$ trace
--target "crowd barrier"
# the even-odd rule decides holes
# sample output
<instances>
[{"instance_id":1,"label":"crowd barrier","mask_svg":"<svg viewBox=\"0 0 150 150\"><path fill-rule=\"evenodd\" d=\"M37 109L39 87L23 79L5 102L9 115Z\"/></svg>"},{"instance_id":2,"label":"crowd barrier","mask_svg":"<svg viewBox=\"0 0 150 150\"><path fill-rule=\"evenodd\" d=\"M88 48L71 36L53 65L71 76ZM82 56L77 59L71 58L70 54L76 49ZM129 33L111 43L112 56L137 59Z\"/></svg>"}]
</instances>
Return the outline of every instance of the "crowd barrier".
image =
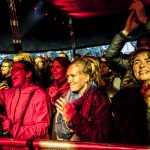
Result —
<instances>
[{"instance_id":1,"label":"crowd barrier","mask_svg":"<svg viewBox=\"0 0 150 150\"><path fill-rule=\"evenodd\" d=\"M4 150L9 148L21 150L22 149L27 149L32 150L36 149L45 150L150 150L150 145L148 146L138 146L132 145L116 144L100 143L82 142L68 142L60 141L42 140L23 140L19 140L7 138L0 138L0 149Z\"/></svg>"}]
</instances>

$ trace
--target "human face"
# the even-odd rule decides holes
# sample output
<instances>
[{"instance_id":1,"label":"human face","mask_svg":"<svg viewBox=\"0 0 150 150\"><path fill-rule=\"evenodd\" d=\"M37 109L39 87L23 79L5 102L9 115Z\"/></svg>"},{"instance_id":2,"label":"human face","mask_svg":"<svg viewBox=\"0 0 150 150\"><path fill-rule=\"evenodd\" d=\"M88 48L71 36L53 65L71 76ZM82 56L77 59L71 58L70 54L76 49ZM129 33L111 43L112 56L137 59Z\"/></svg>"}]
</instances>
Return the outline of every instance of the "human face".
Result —
<instances>
[{"instance_id":1,"label":"human face","mask_svg":"<svg viewBox=\"0 0 150 150\"><path fill-rule=\"evenodd\" d=\"M19 62L15 62L12 67L11 72L11 76L13 87L22 88L24 85L25 87L26 81L26 73L24 69L24 64L23 64Z\"/></svg>"},{"instance_id":2,"label":"human face","mask_svg":"<svg viewBox=\"0 0 150 150\"><path fill-rule=\"evenodd\" d=\"M88 79L89 79L87 75L84 75L84 74L80 72L80 67L77 65L74 64L70 66L67 71L67 78L68 82L70 85L70 87L71 91L76 92L80 95L78 96L82 96L85 91L88 87L88 82L89 84Z\"/></svg>"},{"instance_id":3,"label":"human face","mask_svg":"<svg viewBox=\"0 0 150 150\"><path fill-rule=\"evenodd\" d=\"M38 57L36 58L35 59L35 63L38 68L41 69L44 67L44 62L43 58L39 57Z\"/></svg>"},{"instance_id":4,"label":"human face","mask_svg":"<svg viewBox=\"0 0 150 150\"><path fill-rule=\"evenodd\" d=\"M142 82L146 82L150 81L150 57L147 55L150 53L146 52L139 52L141 53L137 54L134 60L133 69L134 75L137 80Z\"/></svg>"},{"instance_id":5,"label":"human face","mask_svg":"<svg viewBox=\"0 0 150 150\"><path fill-rule=\"evenodd\" d=\"M107 74L109 71L109 69L107 65L105 64L107 63L100 63L101 74L102 76Z\"/></svg>"},{"instance_id":6,"label":"human face","mask_svg":"<svg viewBox=\"0 0 150 150\"><path fill-rule=\"evenodd\" d=\"M11 68L9 64L10 63L5 62L3 63L2 64L1 70L2 74L2 75L7 76L10 74L10 70Z\"/></svg>"},{"instance_id":7,"label":"human face","mask_svg":"<svg viewBox=\"0 0 150 150\"><path fill-rule=\"evenodd\" d=\"M137 44L138 48L145 48L145 47L149 48L150 46L150 38L146 36L147 37L140 37L137 42L139 42Z\"/></svg>"},{"instance_id":8,"label":"human face","mask_svg":"<svg viewBox=\"0 0 150 150\"><path fill-rule=\"evenodd\" d=\"M65 66L63 66L56 60L55 59L51 67L51 69L52 75L55 80L60 80L64 79L65 76L66 78L66 71Z\"/></svg>"}]
</instances>

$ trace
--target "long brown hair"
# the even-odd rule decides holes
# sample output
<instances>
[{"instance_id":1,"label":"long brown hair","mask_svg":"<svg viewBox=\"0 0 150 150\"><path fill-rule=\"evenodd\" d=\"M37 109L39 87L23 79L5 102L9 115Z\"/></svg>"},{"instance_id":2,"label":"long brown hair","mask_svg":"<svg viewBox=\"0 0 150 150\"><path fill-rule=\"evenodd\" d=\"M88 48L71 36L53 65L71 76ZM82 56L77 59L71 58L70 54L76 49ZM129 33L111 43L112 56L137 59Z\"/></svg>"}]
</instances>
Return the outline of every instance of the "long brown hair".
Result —
<instances>
[{"instance_id":1,"label":"long brown hair","mask_svg":"<svg viewBox=\"0 0 150 150\"><path fill-rule=\"evenodd\" d=\"M137 55L138 54L142 52L147 52L148 54L149 59L150 57L150 49L138 49L136 50L132 53L131 54L129 58L129 62L128 69L123 80L122 81L121 88L127 87L140 86L141 86L138 80L135 78L133 70L134 61Z\"/></svg>"}]
</instances>

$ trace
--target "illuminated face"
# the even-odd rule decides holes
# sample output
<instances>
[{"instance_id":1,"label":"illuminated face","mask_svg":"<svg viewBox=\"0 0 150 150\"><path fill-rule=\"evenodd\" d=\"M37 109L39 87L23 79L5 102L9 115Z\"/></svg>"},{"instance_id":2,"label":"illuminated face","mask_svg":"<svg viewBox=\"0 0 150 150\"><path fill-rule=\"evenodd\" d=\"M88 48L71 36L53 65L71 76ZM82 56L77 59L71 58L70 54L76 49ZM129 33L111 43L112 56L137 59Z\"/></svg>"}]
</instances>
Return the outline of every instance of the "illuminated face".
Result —
<instances>
[{"instance_id":1,"label":"illuminated face","mask_svg":"<svg viewBox=\"0 0 150 150\"><path fill-rule=\"evenodd\" d=\"M141 52L138 54L137 55L134 60L133 69L133 70L135 77L138 81L142 81L146 82L150 80L150 59L148 55L150 53L146 52Z\"/></svg>"},{"instance_id":2,"label":"illuminated face","mask_svg":"<svg viewBox=\"0 0 150 150\"><path fill-rule=\"evenodd\" d=\"M2 64L1 70L2 74L2 75L7 76L9 75L11 68L9 64L10 63L5 62L3 63Z\"/></svg>"},{"instance_id":3,"label":"illuminated face","mask_svg":"<svg viewBox=\"0 0 150 150\"><path fill-rule=\"evenodd\" d=\"M19 62L15 62L12 67L11 71L11 75L13 87L21 88L22 87L26 84L26 74L27 74L24 69L24 64L23 64Z\"/></svg>"},{"instance_id":4,"label":"illuminated face","mask_svg":"<svg viewBox=\"0 0 150 150\"><path fill-rule=\"evenodd\" d=\"M36 58L35 59L35 63L38 69L42 69L44 66L44 62L43 58L39 57L38 57Z\"/></svg>"},{"instance_id":5,"label":"illuminated face","mask_svg":"<svg viewBox=\"0 0 150 150\"><path fill-rule=\"evenodd\" d=\"M70 85L70 87L71 91L76 92L80 95L78 96L82 96L85 91L88 87L88 82L89 84L88 79L89 79L87 75L82 74L80 71L80 67L74 64L70 66L67 71L67 76L68 82Z\"/></svg>"},{"instance_id":6,"label":"illuminated face","mask_svg":"<svg viewBox=\"0 0 150 150\"><path fill-rule=\"evenodd\" d=\"M66 71L65 66L63 66L56 60L55 59L51 67L51 69L52 75L55 80L60 80L64 79L65 76L66 78Z\"/></svg>"}]
</instances>

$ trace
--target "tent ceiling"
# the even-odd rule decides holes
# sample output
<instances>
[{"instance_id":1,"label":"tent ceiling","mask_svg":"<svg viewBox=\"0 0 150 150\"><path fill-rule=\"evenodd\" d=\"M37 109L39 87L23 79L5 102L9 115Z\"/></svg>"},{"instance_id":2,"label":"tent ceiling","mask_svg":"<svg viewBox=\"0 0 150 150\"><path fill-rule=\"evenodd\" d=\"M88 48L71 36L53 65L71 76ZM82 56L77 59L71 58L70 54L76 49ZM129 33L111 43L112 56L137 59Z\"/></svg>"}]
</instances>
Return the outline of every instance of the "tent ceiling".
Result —
<instances>
[{"instance_id":1,"label":"tent ceiling","mask_svg":"<svg viewBox=\"0 0 150 150\"><path fill-rule=\"evenodd\" d=\"M72 39L70 35L71 30L68 22L69 18L72 18L74 36L76 45L78 47L83 47L95 45L108 44L116 33L120 31L124 27L125 21L129 13L127 9L130 4L131 4L132 0L68 0L15 0L20 33L22 40L23 50L26 51L54 50L57 49L59 50L71 48L72 43ZM0 17L1 21L0 28L0 53L9 53L14 52L12 37L9 20L8 8L6 0L1 0L0 11ZM150 1L148 0L144 0L146 7L147 12L149 15ZM137 34L133 37L136 38Z\"/></svg>"}]
</instances>

